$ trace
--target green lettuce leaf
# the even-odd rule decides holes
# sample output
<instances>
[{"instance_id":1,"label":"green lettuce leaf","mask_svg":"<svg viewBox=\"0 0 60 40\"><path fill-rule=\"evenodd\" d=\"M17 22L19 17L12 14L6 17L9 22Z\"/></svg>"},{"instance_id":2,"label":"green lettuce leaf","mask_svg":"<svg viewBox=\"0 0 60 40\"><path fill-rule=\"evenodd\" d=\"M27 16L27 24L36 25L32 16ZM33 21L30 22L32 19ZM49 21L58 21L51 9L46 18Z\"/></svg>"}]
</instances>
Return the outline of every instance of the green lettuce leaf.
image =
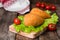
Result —
<instances>
[{"instance_id":1,"label":"green lettuce leaf","mask_svg":"<svg viewBox=\"0 0 60 40\"><path fill-rule=\"evenodd\" d=\"M52 13L51 11L47 10L44 11L49 14Z\"/></svg>"},{"instance_id":2,"label":"green lettuce leaf","mask_svg":"<svg viewBox=\"0 0 60 40\"><path fill-rule=\"evenodd\" d=\"M25 26L23 20L24 20L24 16L18 16L18 17L21 21L22 23L19 25L14 25L14 29L15 28L17 32L22 31L28 33L32 32L31 31L37 32L40 31L44 31L42 30L48 26L48 24L52 23L55 24L58 22L58 17L56 13L53 13L51 16L51 18L45 19L44 23L41 25L36 27L32 26ZM49 10L47 13L51 14L50 13Z\"/></svg>"}]
</instances>

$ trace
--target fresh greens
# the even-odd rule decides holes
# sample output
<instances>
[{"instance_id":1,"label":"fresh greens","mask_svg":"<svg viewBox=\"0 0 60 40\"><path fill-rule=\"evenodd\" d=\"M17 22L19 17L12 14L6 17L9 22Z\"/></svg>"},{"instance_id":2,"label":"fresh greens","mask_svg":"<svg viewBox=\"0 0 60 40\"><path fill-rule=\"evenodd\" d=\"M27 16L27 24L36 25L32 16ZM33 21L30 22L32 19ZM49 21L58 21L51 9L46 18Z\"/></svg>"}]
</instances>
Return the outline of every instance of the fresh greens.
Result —
<instances>
[{"instance_id":1,"label":"fresh greens","mask_svg":"<svg viewBox=\"0 0 60 40\"><path fill-rule=\"evenodd\" d=\"M52 13L51 11L47 10L44 11L49 14Z\"/></svg>"},{"instance_id":2,"label":"fresh greens","mask_svg":"<svg viewBox=\"0 0 60 40\"><path fill-rule=\"evenodd\" d=\"M50 16L52 17L48 19L45 19L45 22L41 25L36 28L33 26L28 26L28 27L24 25L23 19L24 21L24 16L18 16L18 17L21 21L22 23L19 25L15 25L14 23L14 27L18 33L20 30L24 32L29 33L32 31L36 32L41 31L48 26L48 24L52 23L55 24L58 22L58 15L57 17L56 13L54 13ZM50 11L47 11L48 14L50 14Z\"/></svg>"},{"instance_id":3,"label":"fresh greens","mask_svg":"<svg viewBox=\"0 0 60 40\"><path fill-rule=\"evenodd\" d=\"M18 16L18 19L23 20L24 16Z\"/></svg>"}]
</instances>

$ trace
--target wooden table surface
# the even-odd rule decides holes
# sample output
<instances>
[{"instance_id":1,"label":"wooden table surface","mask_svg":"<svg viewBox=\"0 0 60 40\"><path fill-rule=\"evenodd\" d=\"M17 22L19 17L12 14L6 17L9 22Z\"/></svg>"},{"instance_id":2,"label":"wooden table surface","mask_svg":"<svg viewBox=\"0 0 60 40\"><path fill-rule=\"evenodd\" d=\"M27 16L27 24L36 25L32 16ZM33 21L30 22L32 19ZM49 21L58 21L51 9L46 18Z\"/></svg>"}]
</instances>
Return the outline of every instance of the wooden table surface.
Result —
<instances>
[{"instance_id":1,"label":"wooden table surface","mask_svg":"<svg viewBox=\"0 0 60 40\"><path fill-rule=\"evenodd\" d=\"M16 35L16 40L60 40L60 21L58 22L56 28L57 26L57 30L53 32L54 31L47 31L42 34L36 38L34 39L27 38L19 35ZM60 19L60 5L56 5L57 9L56 11L58 16L59 16L59 21ZM31 5L33 9L35 6ZM34 5L35 5L35 4L34 3Z\"/></svg>"},{"instance_id":2,"label":"wooden table surface","mask_svg":"<svg viewBox=\"0 0 60 40\"><path fill-rule=\"evenodd\" d=\"M60 22L58 22L57 26L57 30L53 32L47 31L43 33L43 34L38 37L34 39L30 39L25 37L20 36L11 32L9 32L8 28L9 30L9 24L10 26L13 22L13 20L16 16L17 18L17 13L5 11L3 8L0 8L0 40L60 40ZM60 6L59 5L55 5L57 6L57 11L56 11L59 17L60 20ZM17 37L18 39L16 39ZM18 37L19 37L20 38L18 38Z\"/></svg>"}]
</instances>

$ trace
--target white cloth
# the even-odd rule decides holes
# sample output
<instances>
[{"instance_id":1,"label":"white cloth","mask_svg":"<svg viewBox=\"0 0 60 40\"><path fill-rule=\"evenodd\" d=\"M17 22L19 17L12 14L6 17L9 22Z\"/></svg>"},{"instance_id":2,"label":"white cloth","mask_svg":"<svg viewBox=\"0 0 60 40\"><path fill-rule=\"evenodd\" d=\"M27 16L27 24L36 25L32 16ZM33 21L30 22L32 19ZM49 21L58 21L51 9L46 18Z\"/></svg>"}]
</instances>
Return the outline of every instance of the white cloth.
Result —
<instances>
[{"instance_id":1,"label":"white cloth","mask_svg":"<svg viewBox=\"0 0 60 40\"><path fill-rule=\"evenodd\" d=\"M2 3L0 3L0 8L3 7Z\"/></svg>"},{"instance_id":2,"label":"white cloth","mask_svg":"<svg viewBox=\"0 0 60 40\"><path fill-rule=\"evenodd\" d=\"M3 4L4 9L8 11L17 12L23 14L29 11L30 11L30 6L29 8L30 3L29 0L10 0L8 1Z\"/></svg>"}]
</instances>

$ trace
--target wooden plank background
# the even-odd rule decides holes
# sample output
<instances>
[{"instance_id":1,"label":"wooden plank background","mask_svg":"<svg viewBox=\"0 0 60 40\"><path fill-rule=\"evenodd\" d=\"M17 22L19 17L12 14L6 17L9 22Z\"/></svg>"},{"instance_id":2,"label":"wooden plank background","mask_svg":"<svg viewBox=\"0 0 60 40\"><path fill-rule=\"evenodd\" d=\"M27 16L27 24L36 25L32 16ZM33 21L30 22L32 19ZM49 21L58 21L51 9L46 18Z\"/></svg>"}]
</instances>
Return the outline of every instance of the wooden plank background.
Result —
<instances>
[{"instance_id":1,"label":"wooden plank background","mask_svg":"<svg viewBox=\"0 0 60 40\"><path fill-rule=\"evenodd\" d=\"M34 39L27 38L19 35L16 36L16 40L60 40L60 22L58 22L57 27L57 31L52 32L48 31L47 31L41 35ZM43 2L49 3L48 2L52 4L55 4L57 8L57 10L56 10L58 17L59 15L59 21L60 19L60 4L59 0L58 1L56 0L30 0L31 4L31 8L35 7L34 4L35 6L36 2L40 2L38 1Z\"/></svg>"},{"instance_id":2,"label":"wooden plank background","mask_svg":"<svg viewBox=\"0 0 60 40\"><path fill-rule=\"evenodd\" d=\"M0 8L0 40L60 40L60 20L57 25L57 30L53 32L47 31L43 33L43 34L38 37L34 39L27 38L13 33L8 31L9 27L9 24L10 26L13 22L13 19L17 17L17 13L5 11L3 8ZM57 10L56 11L59 17L59 21L60 19L60 0L52 1L54 0L36 0L32 1L34 0L30 0L32 4L34 4L38 1L41 1L48 2L56 4L57 8ZM34 6L32 5L31 5L32 7Z\"/></svg>"}]
</instances>

